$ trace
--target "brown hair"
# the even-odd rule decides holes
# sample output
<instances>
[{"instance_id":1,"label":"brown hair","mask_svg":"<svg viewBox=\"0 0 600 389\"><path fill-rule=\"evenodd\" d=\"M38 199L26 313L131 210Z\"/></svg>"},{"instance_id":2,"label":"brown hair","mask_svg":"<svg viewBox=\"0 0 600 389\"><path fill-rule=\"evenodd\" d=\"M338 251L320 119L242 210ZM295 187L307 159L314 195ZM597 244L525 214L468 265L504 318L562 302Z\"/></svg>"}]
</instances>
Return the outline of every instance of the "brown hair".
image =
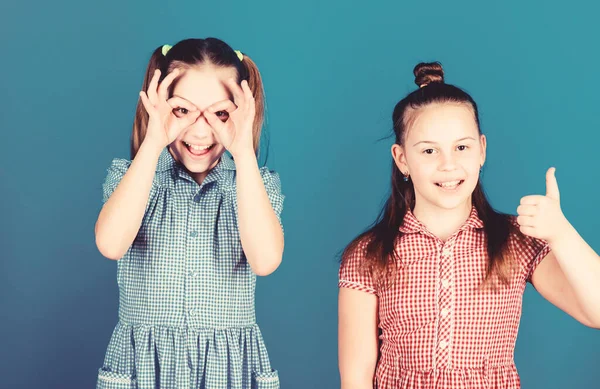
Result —
<instances>
[{"instance_id":1,"label":"brown hair","mask_svg":"<svg viewBox=\"0 0 600 389\"><path fill-rule=\"evenodd\" d=\"M238 82L247 81L254 97L256 110L253 127L254 151L258 153L265 114L265 100L262 79L259 71L253 60L243 53L243 61L239 59L235 51L223 41L215 38L207 38L205 39L186 39L177 43L164 56L162 51L163 46L156 48L152 54L148 64L143 83L142 89L146 91L156 69L161 71L161 82L173 69L187 69L205 64L209 64L219 67L232 67L236 69L238 76ZM140 99L137 104L131 140L131 158L134 158L145 137L149 117Z\"/></svg>"},{"instance_id":2,"label":"brown hair","mask_svg":"<svg viewBox=\"0 0 600 389\"><path fill-rule=\"evenodd\" d=\"M399 229L408 210L415 209L415 194L412 180L405 181L401 172L392 160L391 193L377 219L369 229L358 236L343 250L342 262L346 261L355 250L364 250L365 261L362 265L363 271L371 273L379 287L387 283L400 261L395 246L396 242L402 235ZM418 89L409 94L396 105L392 115L395 143L403 146L407 130L418 113L419 109L431 104L440 103L455 103L464 104L471 107L480 135L481 131L477 105L470 95L458 87L444 83L444 73L440 62L418 64L413 71ZM488 258L487 268L484 285L495 279L508 284L508 275L512 271L514 262L510 260L509 245L509 237L512 232L518 233L518 229L512 223L509 215L496 212L490 204L479 181L472 195L472 201L485 227Z\"/></svg>"}]
</instances>

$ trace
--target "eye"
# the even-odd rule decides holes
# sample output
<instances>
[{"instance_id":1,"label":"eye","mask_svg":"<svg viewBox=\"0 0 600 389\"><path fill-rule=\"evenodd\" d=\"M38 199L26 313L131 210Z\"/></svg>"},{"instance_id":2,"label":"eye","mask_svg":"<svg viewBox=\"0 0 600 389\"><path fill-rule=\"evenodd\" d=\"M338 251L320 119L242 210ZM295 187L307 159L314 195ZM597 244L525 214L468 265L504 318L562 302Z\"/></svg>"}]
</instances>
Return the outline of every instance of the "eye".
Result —
<instances>
[{"instance_id":1,"label":"eye","mask_svg":"<svg viewBox=\"0 0 600 389\"><path fill-rule=\"evenodd\" d=\"M185 108L181 107L174 109L173 111L177 117L181 117L184 116L189 113L189 110Z\"/></svg>"},{"instance_id":2,"label":"eye","mask_svg":"<svg viewBox=\"0 0 600 389\"><path fill-rule=\"evenodd\" d=\"M433 149L426 149L422 152L424 153L427 154L431 154L430 155L435 153L435 150Z\"/></svg>"},{"instance_id":3,"label":"eye","mask_svg":"<svg viewBox=\"0 0 600 389\"><path fill-rule=\"evenodd\" d=\"M467 147L469 146L464 145L460 145L456 148L460 151L463 151L469 148Z\"/></svg>"},{"instance_id":4,"label":"eye","mask_svg":"<svg viewBox=\"0 0 600 389\"><path fill-rule=\"evenodd\" d=\"M226 111L219 111L215 112L215 114L217 117L223 121L226 121L228 119L229 115L230 114Z\"/></svg>"}]
</instances>

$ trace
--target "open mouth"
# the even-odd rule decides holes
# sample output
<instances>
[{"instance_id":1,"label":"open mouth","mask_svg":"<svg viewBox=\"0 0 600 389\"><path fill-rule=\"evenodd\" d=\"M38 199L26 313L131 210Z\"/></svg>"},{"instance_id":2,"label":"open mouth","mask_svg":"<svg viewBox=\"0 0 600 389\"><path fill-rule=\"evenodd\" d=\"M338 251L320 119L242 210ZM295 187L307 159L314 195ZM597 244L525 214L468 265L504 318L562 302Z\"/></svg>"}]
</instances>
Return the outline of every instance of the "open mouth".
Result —
<instances>
[{"instance_id":1,"label":"open mouth","mask_svg":"<svg viewBox=\"0 0 600 389\"><path fill-rule=\"evenodd\" d=\"M214 148L215 144L207 145L198 145L190 144L186 142L183 142L186 147L186 148L191 155L198 157L198 156L202 156L207 154Z\"/></svg>"},{"instance_id":2,"label":"open mouth","mask_svg":"<svg viewBox=\"0 0 600 389\"><path fill-rule=\"evenodd\" d=\"M450 191L455 190L461 185L464 183L464 180L453 180L455 181L451 181L441 182L435 183L435 185L445 190L446 190Z\"/></svg>"}]
</instances>

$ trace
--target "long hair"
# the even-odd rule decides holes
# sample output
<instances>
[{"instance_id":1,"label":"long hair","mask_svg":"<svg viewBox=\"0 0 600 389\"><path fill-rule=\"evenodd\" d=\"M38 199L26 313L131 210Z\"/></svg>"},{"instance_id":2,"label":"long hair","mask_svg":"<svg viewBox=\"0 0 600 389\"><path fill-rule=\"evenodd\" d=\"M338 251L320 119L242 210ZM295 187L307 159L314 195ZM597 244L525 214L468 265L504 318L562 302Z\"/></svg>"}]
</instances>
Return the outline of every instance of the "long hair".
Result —
<instances>
[{"instance_id":1,"label":"long hair","mask_svg":"<svg viewBox=\"0 0 600 389\"><path fill-rule=\"evenodd\" d=\"M380 286L386 283L394 272L400 260L395 245L402 235L399 229L408 210L415 209L415 192L412 180L405 181L402 174L392 160L391 193L377 219L368 229L353 240L344 250L342 256L342 263L357 250L364 250L365 261L361 266L362 270L370 273ZM440 63L420 63L414 69L415 83L420 87L398 102L393 111L392 119L396 145L404 146L406 132L421 108L436 103L455 103L464 104L471 107L480 135L481 131L477 105L470 95L456 86L444 83L444 73ZM484 226L487 247L488 259L485 284L495 277L503 283L507 283L513 264L510 260L509 246L508 242L511 232L519 232L510 221L510 216L496 211L491 206L484 192L481 182L478 182L472 195L472 201Z\"/></svg>"}]
</instances>

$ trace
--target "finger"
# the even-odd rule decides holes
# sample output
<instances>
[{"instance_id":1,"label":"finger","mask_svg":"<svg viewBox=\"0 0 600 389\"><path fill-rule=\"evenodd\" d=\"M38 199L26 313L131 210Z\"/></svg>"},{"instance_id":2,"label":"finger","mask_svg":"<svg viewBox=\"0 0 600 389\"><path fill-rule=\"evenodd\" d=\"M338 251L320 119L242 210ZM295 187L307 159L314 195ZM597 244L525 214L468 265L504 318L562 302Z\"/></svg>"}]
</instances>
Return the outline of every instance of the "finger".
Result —
<instances>
[{"instance_id":1,"label":"finger","mask_svg":"<svg viewBox=\"0 0 600 389\"><path fill-rule=\"evenodd\" d=\"M161 73L159 69L156 69L152 78L148 86L147 94L150 101L153 105L156 105L158 101L157 91L158 83Z\"/></svg>"},{"instance_id":2,"label":"finger","mask_svg":"<svg viewBox=\"0 0 600 389\"><path fill-rule=\"evenodd\" d=\"M204 117L205 117L208 123L215 132L215 133L220 139L220 135L226 130L226 124L222 121L213 113L209 111L205 111L204 113Z\"/></svg>"},{"instance_id":3,"label":"finger","mask_svg":"<svg viewBox=\"0 0 600 389\"><path fill-rule=\"evenodd\" d=\"M193 112L198 110L196 106L190 102L182 98L178 97L174 97L167 100L167 103L174 109L180 108L184 108L188 110Z\"/></svg>"},{"instance_id":4,"label":"finger","mask_svg":"<svg viewBox=\"0 0 600 389\"><path fill-rule=\"evenodd\" d=\"M521 197L520 204L525 205L536 205L543 201L544 197L546 196L538 195L529 195L531 196L526 196L522 198Z\"/></svg>"},{"instance_id":5,"label":"finger","mask_svg":"<svg viewBox=\"0 0 600 389\"><path fill-rule=\"evenodd\" d=\"M535 218L531 216L523 216L521 215L517 217L517 222L520 226L533 227L535 226Z\"/></svg>"},{"instance_id":6,"label":"finger","mask_svg":"<svg viewBox=\"0 0 600 389\"><path fill-rule=\"evenodd\" d=\"M254 98L253 94L249 86L249 84L247 80L243 80L241 84L241 87L247 100L255 99Z\"/></svg>"},{"instance_id":7,"label":"finger","mask_svg":"<svg viewBox=\"0 0 600 389\"><path fill-rule=\"evenodd\" d=\"M144 91L140 91L139 95L142 103L146 111L149 115L154 112L154 107L152 104L149 100L145 92Z\"/></svg>"},{"instance_id":8,"label":"finger","mask_svg":"<svg viewBox=\"0 0 600 389\"><path fill-rule=\"evenodd\" d=\"M190 127L189 126L191 125L197 120L200 115L200 111L192 111L185 116L180 119L179 118L182 128Z\"/></svg>"},{"instance_id":9,"label":"finger","mask_svg":"<svg viewBox=\"0 0 600 389\"><path fill-rule=\"evenodd\" d=\"M232 101L227 99L228 100L223 100L213 104L207 108L206 112L207 111L211 113L215 113L221 111L228 111L226 112L231 113L233 112L238 108Z\"/></svg>"},{"instance_id":10,"label":"finger","mask_svg":"<svg viewBox=\"0 0 600 389\"><path fill-rule=\"evenodd\" d=\"M526 226L521 226L519 229L522 233L528 236L535 237L536 237L536 231L534 228Z\"/></svg>"},{"instance_id":11,"label":"finger","mask_svg":"<svg viewBox=\"0 0 600 389\"><path fill-rule=\"evenodd\" d=\"M546 176L546 196L551 198L555 200L560 200L560 194L557 181L555 174L556 169L552 167L547 171Z\"/></svg>"},{"instance_id":12,"label":"finger","mask_svg":"<svg viewBox=\"0 0 600 389\"><path fill-rule=\"evenodd\" d=\"M517 209L517 211L518 215L527 216L533 216L537 215L538 211L538 207L534 205L525 205L521 204Z\"/></svg>"},{"instance_id":13,"label":"finger","mask_svg":"<svg viewBox=\"0 0 600 389\"><path fill-rule=\"evenodd\" d=\"M242 88L244 92L246 99L247 108L253 115L255 112L256 106L254 97L247 81L245 79L242 83Z\"/></svg>"},{"instance_id":14,"label":"finger","mask_svg":"<svg viewBox=\"0 0 600 389\"><path fill-rule=\"evenodd\" d=\"M158 91L158 97L163 100L166 100L168 97L168 89L174 80L179 74L179 69L175 69L170 73L166 76L160 84Z\"/></svg>"},{"instance_id":15,"label":"finger","mask_svg":"<svg viewBox=\"0 0 600 389\"><path fill-rule=\"evenodd\" d=\"M231 78L226 81L226 84L231 92L233 96L234 100L235 103L238 107L244 103L245 97L244 92L240 86L236 81L235 79Z\"/></svg>"}]
</instances>

